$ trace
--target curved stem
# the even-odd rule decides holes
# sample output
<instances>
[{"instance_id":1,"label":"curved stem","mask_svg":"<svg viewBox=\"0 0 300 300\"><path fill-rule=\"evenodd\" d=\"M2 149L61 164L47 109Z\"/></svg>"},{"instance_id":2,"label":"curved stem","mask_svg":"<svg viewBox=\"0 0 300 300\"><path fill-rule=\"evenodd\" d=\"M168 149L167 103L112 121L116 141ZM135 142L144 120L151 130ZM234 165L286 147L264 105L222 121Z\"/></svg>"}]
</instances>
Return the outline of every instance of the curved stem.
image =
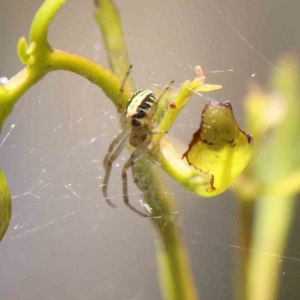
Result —
<instances>
[{"instance_id":1,"label":"curved stem","mask_svg":"<svg viewBox=\"0 0 300 300\"><path fill-rule=\"evenodd\" d=\"M84 77L101 88L104 92L114 103L117 107L118 95L121 83L120 81L113 73L99 65L85 58L75 54L68 53L63 51L50 49L44 57L43 63L39 64L39 67L35 67L37 63L32 66L28 66L11 79L4 85L0 86L0 126L2 126L4 119L8 116L17 100L31 87L46 75L48 72L56 70L66 70L77 74ZM123 98L128 100L131 94L128 89L124 89Z\"/></svg>"},{"instance_id":2,"label":"curved stem","mask_svg":"<svg viewBox=\"0 0 300 300\"><path fill-rule=\"evenodd\" d=\"M110 71L106 69L100 65L93 62L79 55L73 54L58 50L53 50L48 59L49 64L48 66L49 70L64 70L72 72L84 77L86 79L100 87L103 91L113 102L117 107L118 103L118 96L121 84L121 81ZM131 95L130 91L128 89L124 89L123 96L122 94L123 99L128 101Z\"/></svg>"},{"instance_id":3,"label":"curved stem","mask_svg":"<svg viewBox=\"0 0 300 300\"><path fill-rule=\"evenodd\" d=\"M49 27L53 19L66 0L46 0L42 5L36 14L33 20L30 31L30 42L34 42L38 43L40 48L43 45L48 45L47 36Z\"/></svg>"},{"instance_id":4,"label":"curved stem","mask_svg":"<svg viewBox=\"0 0 300 300\"><path fill-rule=\"evenodd\" d=\"M112 1L106 0L95 0L95 10L94 15L97 22L100 28L107 52L109 62L111 70L113 71L120 80L122 80L129 67L130 62L127 49L120 17L119 13L117 8ZM135 89L135 85L131 76L127 79L126 84L133 92ZM127 102L122 102L124 107Z\"/></svg>"}]
</instances>

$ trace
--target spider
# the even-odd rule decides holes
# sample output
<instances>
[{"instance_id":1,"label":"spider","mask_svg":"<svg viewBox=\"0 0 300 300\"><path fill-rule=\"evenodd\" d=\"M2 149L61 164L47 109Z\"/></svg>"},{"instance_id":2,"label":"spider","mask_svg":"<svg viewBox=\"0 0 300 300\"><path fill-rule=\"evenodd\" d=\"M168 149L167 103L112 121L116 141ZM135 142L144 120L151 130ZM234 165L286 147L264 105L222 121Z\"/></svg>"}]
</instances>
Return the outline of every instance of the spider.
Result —
<instances>
[{"instance_id":1,"label":"spider","mask_svg":"<svg viewBox=\"0 0 300 300\"><path fill-rule=\"evenodd\" d=\"M122 169L123 193L123 201L131 210L144 217L149 217L149 216L141 212L129 203L127 181L127 170L133 167L135 161L139 158L146 152L152 140L152 135L160 132L153 131L153 124L154 118L159 102L165 94L170 88L174 81L174 80L168 84L157 98L151 90L141 90L133 94L127 104L126 109L120 112L123 114L125 124L124 129L111 143L103 162L105 173L102 187L102 191L105 199L110 206L117 207L110 200L107 194L108 183L113 163L124 149L128 141L135 149L128 160L127 160ZM126 81L128 79L132 66L131 64L122 82L118 97L118 104L121 108L120 102ZM136 184L134 169L132 169L134 180Z\"/></svg>"}]
</instances>

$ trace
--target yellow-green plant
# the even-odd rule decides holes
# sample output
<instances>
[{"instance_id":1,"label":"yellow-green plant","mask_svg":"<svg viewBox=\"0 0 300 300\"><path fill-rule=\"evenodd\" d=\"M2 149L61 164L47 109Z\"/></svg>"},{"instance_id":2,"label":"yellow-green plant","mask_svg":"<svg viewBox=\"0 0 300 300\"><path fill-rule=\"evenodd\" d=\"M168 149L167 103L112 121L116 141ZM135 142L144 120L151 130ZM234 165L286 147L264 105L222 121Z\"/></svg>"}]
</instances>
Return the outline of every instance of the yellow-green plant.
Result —
<instances>
[{"instance_id":1,"label":"yellow-green plant","mask_svg":"<svg viewBox=\"0 0 300 300\"><path fill-rule=\"evenodd\" d=\"M185 155L188 159L189 164L182 158L183 153L176 148L175 144L166 139L163 133L168 132L182 109L193 94L207 92L221 88L219 85L211 85L203 83L205 78L200 67L196 67L197 75L195 79L185 82L176 94L169 94L170 101L161 101L156 118L158 122L157 130L163 134L154 135L148 153L158 164L149 164L145 157L141 157L135 165L138 184L144 194L145 199L151 208L151 220L157 230L159 241L157 249L161 281L161 285L165 299L176 299L181 300L198 299L198 293L195 287L189 266L187 254L179 232L177 218L172 212L177 208L171 193L167 193L167 187L161 174L159 168L161 168L178 182L191 191L201 196L209 197L223 192L248 163L253 151L253 142L252 138L239 129L235 122L230 104L226 103L220 104L210 103L203 112L200 128L194 135L191 145ZM65 0L46 0L37 13L32 23L28 42L22 37L18 44L18 54L21 61L26 65L24 69L6 83L0 86L0 127L17 101L29 88L40 80L49 72L56 70L66 70L80 75L101 88L109 99L119 108L118 96L122 80L129 66L129 60L123 35L119 14L111 1L107 0L95 0L95 17L101 30L108 55L111 71L81 56L52 48L47 39L47 33L51 22ZM4 177L1 173L0 226L0 237L3 236L8 226L11 212L9 191ZM120 106L125 107L131 95L131 91L125 87ZM129 77L129 85L134 91L134 81ZM120 55L123 59L119 60Z\"/></svg>"},{"instance_id":2,"label":"yellow-green plant","mask_svg":"<svg viewBox=\"0 0 300 300\"><path fill-rule=\"evenodd\" d=\"M251 131L256 142L256 150L250 162L242 176L237 179L232 187L239 201L241 215L241 222L240 245L242 249L240 256L240 263L242 267L238 273L240 284L239 283L238 299L251 300L261 299L268 300L275 300L279 291L281 270L282 264L279 258L284 256L285 247L295 210L296 196L300 190L300 142L299 138L300 126L300 85L300 70L296 59L290 55L280 60L277 69L273 72L269 90L264 89L256 85L252 85L244 102L247 123L246 128Z\"/></svg>"}]
</instances>

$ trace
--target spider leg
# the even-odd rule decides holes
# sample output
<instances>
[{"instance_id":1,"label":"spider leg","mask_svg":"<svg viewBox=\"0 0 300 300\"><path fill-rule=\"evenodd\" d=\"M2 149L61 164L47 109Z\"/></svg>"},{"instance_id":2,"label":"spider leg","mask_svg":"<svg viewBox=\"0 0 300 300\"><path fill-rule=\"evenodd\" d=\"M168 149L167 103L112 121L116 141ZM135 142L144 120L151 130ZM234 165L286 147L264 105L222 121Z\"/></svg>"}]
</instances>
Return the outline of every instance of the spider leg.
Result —
<instances>
[{"instance_id":1,"label":"spider leg","mask_svg":"<svg viewBox=\"0 0 300 300\"><path fill-rule=\"evenodd\" d=\"M130 72L132 68L132 64L131 64L128 69L126 73L122 82L118 96L118 100L117 102L118 106L118 110L119 112L122 111L121 98L124 91L125 84L130 74Z\"/></svg>"},{"instance_id":2,"label":"spider leg","mask_svg":"<svg viewBox=\"0 0 300 300\"><path fill-rule=\"evenodd\" d=\"M110 158L111 154L113 151L116 145L123 139L127 136L129 135L129 129L124 129L112 142L110 145L106 155L103 161L103 165L105 170L107 169L107 164Z\"/></svg>"},{"instance_id":3,"label":"spider leg","mask_svg":"<svg viewBox=\"0 0 300 300\"><path fill-rule=\"evenodd\" d=\"M157 109L158 105L160 101L166 93L171 87L174 82L174 80L173 80L167 84L161 93L158 97L154 104L152 106L150 112L149 110L149 115L152 116L154 115Z\"/></svg>"},{"instance_id":4,"label":"spider leg","mask_svg":"<svg viewBox=\"0 0 300 300\"><path fill-rule=\"evenodd\" d=\"M132 210L143 217L147 218L151 217L150 216L141 212L140 211L130 204L128 196L128 186L127 171L128 169L133 167L134 165L135 160L136 160L140 157L145 154L146 149L150 143L152 138L152 137L151 133L139 148L134 151L124 165L122 171L123 191L123 199L125 204ZM133 174L133 178L136 185L142 190L138 181Z\"/></svg>"},{"instance_id":5,"label":"spider leg","mask_svg":"<svg viewBox=\"0 0 300 300\"><path fill-rule=\"evenodd\" d=\"M111 203L107 194L107 189L109 178L111 172L112 166L113 163L125 147L127 143L129 134L127 132L127 137L125 134L125 136L116 149L106 160L107 162L105 168L106 173L103 181L102 189L103 195L108 204L114 207L116 207L112 202ZM118 138L121 136L119 135L117 138Z\"/></svg>"}]
</instances>

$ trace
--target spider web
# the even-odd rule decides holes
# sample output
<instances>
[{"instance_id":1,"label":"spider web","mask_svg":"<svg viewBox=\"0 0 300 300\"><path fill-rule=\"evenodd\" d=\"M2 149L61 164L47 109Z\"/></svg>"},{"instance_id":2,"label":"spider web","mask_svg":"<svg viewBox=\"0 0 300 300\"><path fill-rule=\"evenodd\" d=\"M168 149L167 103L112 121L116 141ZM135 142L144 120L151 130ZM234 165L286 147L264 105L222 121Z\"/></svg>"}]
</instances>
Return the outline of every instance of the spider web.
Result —
<instances>
[{"instance_id":1,"label":"spider web","mask_svg":"<svg viewBox=\"0 0 300 300\"><path fill-rule=\"evenodd\" d=\"M124 206L122 199L120 172L129 152L124 151L115 164L107 191L118 209L112 209L103 200L101 188L104 173L102 162L111 141L120 131L116 110L100 90L82 78L66 72L55 72L48 75L22 97L5 123L0 138L1 167L6 175L12 193L13 215L9 229L1 245L0 265L2 272L0 283L0 299L160 299L152 226L149 221L142 219ZM187 79L194 77L193 66L201 64L209 83L224 85L221 91L194 96L182 112L170 134L187 143L199 124L202 107L209 100L232 101L238 124L243 124L242 101L248 82L254 79L263 85L272 71L281 72L273 65L277 58L286 51L299 48L298 28L300 9L297 0L231 1L156 1L131 1L116 1L121 13L131 59L134 66L132 74L139 89L161 87L175 78L174 89ZM238 206L229 192L212 199L202 199L190 193L168 178L170 191L176 198L181 229L187 246L196 283L203 299L233 299L234 292L235 269L238 265L237 254L241 251L257 252L257 249L243 249L238 243ZM52 24L49 39L54 47L81 54L107 67L105 50L92 16L92 3L73 0L67 2ZM28 33L31 21L42 1L28 0L20 12L18 0L1 0L0 5L1 69L0 77L10 78L22 68L15 51L17 40ZM283 257L273 253L258 253L258 255L277 257L283 264L283 274L281 299L295 299L300 296L299 284L300 246L295 237ZM129 185L130 200L137 208L142 196L134 184Z\"/></svg>"}]
</instances>

